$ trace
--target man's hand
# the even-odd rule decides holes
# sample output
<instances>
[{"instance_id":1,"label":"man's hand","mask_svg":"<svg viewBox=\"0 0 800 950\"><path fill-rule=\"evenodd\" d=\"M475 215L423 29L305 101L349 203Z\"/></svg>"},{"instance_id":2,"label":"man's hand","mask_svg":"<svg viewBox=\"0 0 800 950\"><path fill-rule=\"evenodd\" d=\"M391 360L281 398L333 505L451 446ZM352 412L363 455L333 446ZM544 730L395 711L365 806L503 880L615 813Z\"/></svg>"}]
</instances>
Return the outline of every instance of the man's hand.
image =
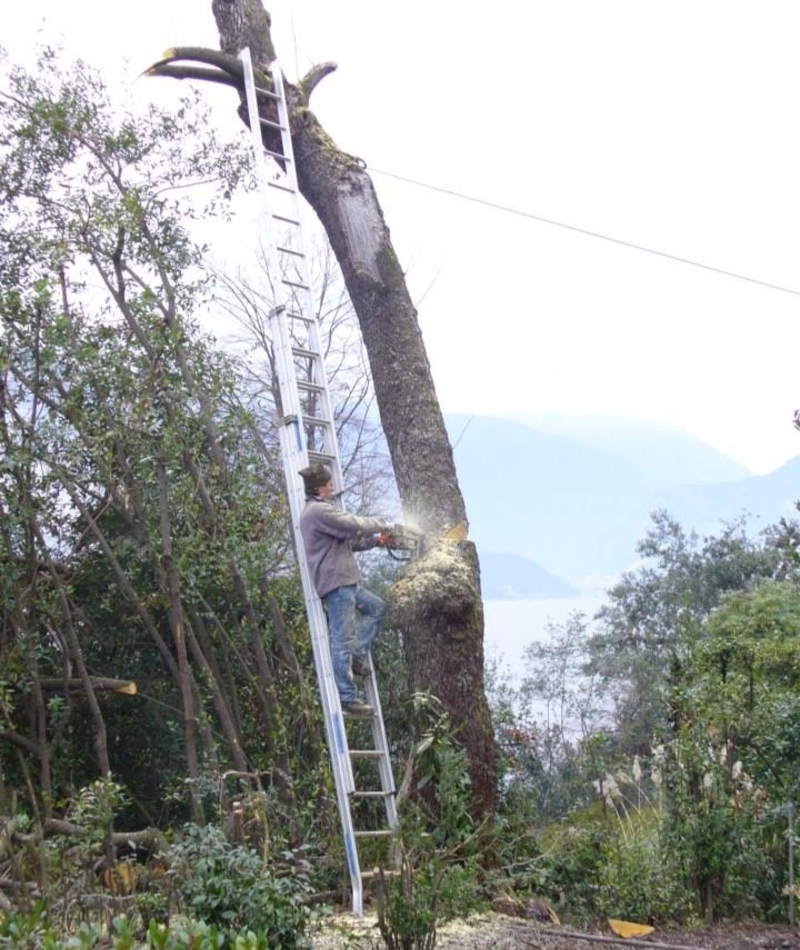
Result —
<instances>
[{"instance_id":1,"label":"man's hand","mask_svg":"<svg viewBox=\"0 0 800 950\"><path fill-rule=\"evenodd\" d=\"M391 530L392 529L385 529L378 534L377 541L378 546L389 548L393 548L396 546L396 542Z\"/></svg>"}]
</instances>

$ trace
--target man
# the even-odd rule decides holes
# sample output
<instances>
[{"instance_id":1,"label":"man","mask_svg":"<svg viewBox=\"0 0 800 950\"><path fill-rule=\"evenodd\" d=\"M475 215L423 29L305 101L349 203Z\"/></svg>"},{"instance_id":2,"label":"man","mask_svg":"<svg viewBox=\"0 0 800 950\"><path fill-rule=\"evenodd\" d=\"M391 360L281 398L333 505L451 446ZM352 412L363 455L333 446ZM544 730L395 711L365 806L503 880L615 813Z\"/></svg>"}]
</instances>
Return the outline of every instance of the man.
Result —
<instances>
[{"instance_id":1,"label":"man","mask_svg":"<svg viewBox=\"0 0 800 950\"><path fill-rule=\"evenodd\" d=\"M369 549L386 542L380 535L388 526L380 519L356 516L340 509L332 501L334 486L331 472L323 465L316 463L300 471L306 494L306 504L300 516L300 527L307 563L313 584L325 607L327 613L333 671L343 710L353 715L368 716L374 714L374 708L360 701L352 676L368 676L369 668L367 659L371 644L386 613L385 601L360 586L360 573L352 551Z\"/></svg>"}]
</instances>

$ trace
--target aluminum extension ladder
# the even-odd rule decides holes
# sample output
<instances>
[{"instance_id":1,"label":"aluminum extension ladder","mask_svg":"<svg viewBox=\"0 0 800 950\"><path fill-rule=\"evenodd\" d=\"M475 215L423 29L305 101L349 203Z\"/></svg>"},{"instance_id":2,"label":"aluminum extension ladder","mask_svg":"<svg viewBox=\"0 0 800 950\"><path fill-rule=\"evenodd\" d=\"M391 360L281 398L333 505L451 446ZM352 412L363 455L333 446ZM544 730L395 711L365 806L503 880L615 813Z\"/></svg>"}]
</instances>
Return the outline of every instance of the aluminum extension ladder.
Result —
<instances>
[{"instance_id":1,"label":"aluminum extension ladder","mask_svg":"<svg viewBox=\"0 0 800 950\"><path fill-rule=\"evenodd\" d=\"M338 693L333 676L326 617L320 600L313 588L304 553L298 520L306 499L299 470L318 460L332 471L336 487L343 489L342 471L309 274L308 260L303 247L300 200L282 73L276 61L270 67L273 90L256 87L249 48L239 53L244 70L244 87L266 226L266 257L273 283L274 308L270 315L270 328L280 392L282 421L279 426L281 450L294 535L308 617L351 884L353 914L362 917L364 880L372 874L361 869L357 844L366 838L390 837L397 824L395 785L373 664L365 684L366 699L376 712L369 719L373 743L367 748L352 748ZM354 827L353 807L356 799L379 799L383 805L380 829L358 830ZM281 153L269 151L263 144L262 132L264 128L280 133ZM269 100L277 107L277 122L259 117L258 98ZM354 771L355 760L362 760L362 780L379 788L356 790ZM357 727L361 738L367 731L364 725ZM267 157L277 160L267 170Z\"/></svg>"}]
</instances>

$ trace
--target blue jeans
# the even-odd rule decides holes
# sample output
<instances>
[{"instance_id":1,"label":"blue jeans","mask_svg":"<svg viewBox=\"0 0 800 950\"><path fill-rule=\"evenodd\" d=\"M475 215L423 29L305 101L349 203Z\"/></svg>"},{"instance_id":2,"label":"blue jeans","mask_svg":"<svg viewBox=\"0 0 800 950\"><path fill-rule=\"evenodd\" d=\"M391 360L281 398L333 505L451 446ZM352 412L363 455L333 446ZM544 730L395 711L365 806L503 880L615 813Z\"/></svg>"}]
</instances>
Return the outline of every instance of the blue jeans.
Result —
<instances>
[{"instance_id":1,"label":"blue jeans","mask_svg":"<svg viewBox=\"0 0 800 950\"><path fill-rule=\"evenodd\" d=\"M359 585L347 585L329 592L323 599L327 613L332 663L335 682L342 702L354 702L357 698L357 692L351 676L351 657L355 654L366 655L385 615L388 606L383 600Z\"/></svg>"}]
</instances>

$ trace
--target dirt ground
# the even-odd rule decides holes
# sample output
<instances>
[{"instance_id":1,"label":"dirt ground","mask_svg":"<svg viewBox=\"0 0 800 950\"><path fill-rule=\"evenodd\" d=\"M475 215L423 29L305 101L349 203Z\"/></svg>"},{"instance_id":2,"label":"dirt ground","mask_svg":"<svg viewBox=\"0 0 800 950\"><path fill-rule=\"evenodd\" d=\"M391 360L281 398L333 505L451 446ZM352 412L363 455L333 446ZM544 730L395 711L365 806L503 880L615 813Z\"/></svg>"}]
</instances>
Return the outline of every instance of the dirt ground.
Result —
<instances>
[{"instance_id":1,"label":"dirt ground","mask_svg":"<svg viewBox=\"0 0 800 950\"><path fill-rule=\"evenodd\" d=\"M615 936L609 928L599 928L591 933L578 932L566 927L547 925L492 912L450 924L440 930L436 943L437 950L554 950L613 950L627 946L639 948L668 948L672 950L800 950L800 927L770 926L755 924L721 925L688 931L655 932L647 937L623 939ZM344 915L334 919L314 941L314 950L369 950L383 947L374 917L366 916L360 919Z\"/></svg>"}]
</instances>

